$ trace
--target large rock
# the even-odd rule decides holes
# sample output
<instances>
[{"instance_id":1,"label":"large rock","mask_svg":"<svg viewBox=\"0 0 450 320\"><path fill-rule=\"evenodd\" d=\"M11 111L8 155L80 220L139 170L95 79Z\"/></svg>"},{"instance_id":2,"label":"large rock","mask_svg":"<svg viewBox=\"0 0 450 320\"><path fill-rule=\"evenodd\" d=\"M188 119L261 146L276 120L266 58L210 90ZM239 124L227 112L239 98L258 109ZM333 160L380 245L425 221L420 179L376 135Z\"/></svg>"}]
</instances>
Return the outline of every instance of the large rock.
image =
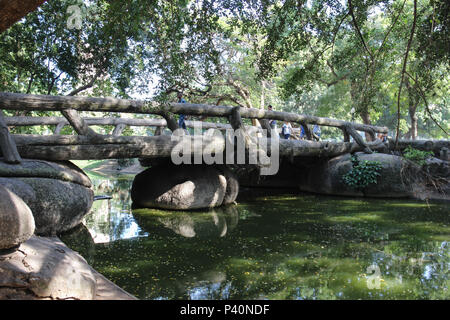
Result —
<instances>
[{"instance_id":1,"label":"large rock","mask_svg":"<svg viewBox=\"0 0 450 320\"><path fill-rule=\"evenodd\" d=\"M372 154L356 153L360 161L379 161L382 167L376 184L371 184L363 190L354 189L350 187L343 182L342 177L352 169L351 157L349 154L343 155L321 163L311 168L300 182L299 188L303 191L307 191L325 194L355 196L380 197L410 197L414 195L415 184L421 179L420 168L401 157L387 154L382 154L376 153Z\"/></svg>"},{"instance_id":2,"label":"large rock","mask_svg":"<svg viewBox=\"0 0 450 320\"><path fill-rule=\"evenodd\" d=\"M40 235L54 235L70 229L78 225L81 221L85 214L89 212L93 202L93 193L91 181L79 168L69 162L51 162L39 160L32 160L24 159L22 163L18 165L7 164L0 161L0 184L6 187L23 199L32 211L35 220L36 228L36 233Z\"/></svg>"},{"instance_id":3,"label":"large rock","mask_svg":"<svg viewBox=\"0 0 450 320\"><path fill-rule=\"evenodd\" d=\"M429 198L443 199L450 200L450 165L449 161L446 161L435 158L430 158L426 160L426 163L423 167L427 174L435 179L433 187L434 187L433 193Z\"/></svg>"},{"instance_id":4,"label":"large rock","mask_svg":"<svg viewBox=\"0 0 450 320\"><path fill-rule=\"evenodd\" d=\"M239 182L237 176L229 169L225 166L217 166L217 168L224 177L225 177L226 181L226 189L224 197L221 205L225 205L234 203L239 193Z\"/></svg>"},{"instance_id":5,"label":"large rock","mask_svg":"<svg viewBox=\"0 0 450 320\"><path fill-rule=\"evenodd\" d=\"M15 247L26 241L34 234L35 226L34 218L30 209L22 199L6 188L0 185L0 249L7 249Z\"/></svg>"},{"instance_id":6,"label":"large rock","mask_svg":"<svg viewBox=\"0 0 450 320\"><path fill-rule=\"evenodd\" d=\"M18 250L8 254L0 254L0 300L11 299L73 299L90 300L95 298L96 292L96 279L91 268L81 256L67 247L57 238L44 238L32 236L28 241L22 244Z\"/></svg>"},{"instance_id":7,"label":"large rock","mask_svg":"<svg viewBox=\"0 0 450 320\"><path fill-rule=\"evenodd\" d=\"M216 207L222 205L227 191L227 179L221 171L214 166L200 165L182 165L164 164L147 169L134 178L131 194L134 205L138 207L171 209L180 210L185 210ZM235 201L235 187L230 188L229 193L226 198L226 202Z\"/></svg>"}]
</instances>

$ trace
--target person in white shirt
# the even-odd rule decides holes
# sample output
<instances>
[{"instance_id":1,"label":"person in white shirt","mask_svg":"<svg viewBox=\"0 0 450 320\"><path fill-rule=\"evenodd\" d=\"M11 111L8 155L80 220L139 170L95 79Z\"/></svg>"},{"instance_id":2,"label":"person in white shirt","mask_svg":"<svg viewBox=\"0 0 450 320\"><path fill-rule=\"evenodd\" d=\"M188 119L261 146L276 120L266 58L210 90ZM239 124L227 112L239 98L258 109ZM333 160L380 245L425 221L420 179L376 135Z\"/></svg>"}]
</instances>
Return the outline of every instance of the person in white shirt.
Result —
<instances>
[{"instance_id":1,"label":"person in white shirt","mask_svg":"<svg viewBox=\"0 0 450 320\"><path fill-rule=\"evenodd\" d=\"M290 123L291 122L285 122L282 127L282 134L285 139L289 139L292 131L292 127Z\"/></svg>"}]
</instances>

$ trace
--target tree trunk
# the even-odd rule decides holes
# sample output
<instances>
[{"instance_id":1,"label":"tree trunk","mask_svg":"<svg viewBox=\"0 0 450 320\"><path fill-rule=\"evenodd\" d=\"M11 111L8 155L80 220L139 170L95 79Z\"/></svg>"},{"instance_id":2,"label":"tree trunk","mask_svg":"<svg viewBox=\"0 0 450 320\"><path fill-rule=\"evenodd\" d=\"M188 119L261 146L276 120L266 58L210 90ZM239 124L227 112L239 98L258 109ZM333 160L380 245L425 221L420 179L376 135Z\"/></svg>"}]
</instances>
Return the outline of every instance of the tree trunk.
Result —
<instances>
[{"instance_id":1,"label":"tree trunk","mask_svg":"<svg viewBox=\"0 0 450 320\"><path fill-rule=\"evenodd\" d=\"M260 105L260 109L264 109L265 107L265 81L263 80L261 80L261 88Z\"/></svg>"},{"instance_id":2,"label":"tree trunk","mask_svg":"<svg viewBox=\"0 0 450 320\"><path fill-rule=\"evenodd\" d=\"M408 110L410 118L411 124L409 132L409 138L413 140L416 140L418 132L418 118L416 114L417 107L419 103L420 98L417 94L414 89L411 85L408 77L406 78L405 79L405 85L407 89L408 93L408 99L409 101Z\"/></svg>"},{"instance_id":3,"label":"tree trunk","mask_svg":"<svg viewBox=\"0 0 450 320\"><path fill-rule=\"evenodd\" d=\"M409 114L411 119L410 137L412 140L416 140L417 136L418 128L418 118L416 114L416 109L417 105L415 105L412 109L410 106L409 110Z\"/></svg>"},{"instance_id":4,"label":"tree trunk","mask_svg":"<svg viewBox=\"0 0 450 320\"><path fill-rule=\"evenodd\" d=\"M352 79L351 84L350 92L353 105L356 106L356 112L358 112L365 125L371 125L370 115L368 109L367 97L364 96L360 97L361 93L361 89L359 84L356 79ZM374 141L376 138L374 132L365 131L365 137L367 142ZM358 127L354 129L359 130Z\"/></svg>"},{"instance_id":5,"label":"tree trunk","mask_svg":"<svg viewBox=\"0 0 450 320\"><path fill-rule=\"evenodd\" d=\"M7 29L26 15L30 12L35 11L39 5L40 5L47 0L0 0L0 34Z\"/></svg>"},{"instance_id":6,"label":"tree trunk","mask_svg":"<svg viewBox=\"0 0 450 320\"><path fill-rule=\"evenodd\" d=\"M369 113L367 110L360 112L360 115L362 119L364 124L369 125L371 125L371 122ZM368 142L374 141L373 137L372 136L369 132L365 132L365 137Z\"/></svg>"}]
</instances>

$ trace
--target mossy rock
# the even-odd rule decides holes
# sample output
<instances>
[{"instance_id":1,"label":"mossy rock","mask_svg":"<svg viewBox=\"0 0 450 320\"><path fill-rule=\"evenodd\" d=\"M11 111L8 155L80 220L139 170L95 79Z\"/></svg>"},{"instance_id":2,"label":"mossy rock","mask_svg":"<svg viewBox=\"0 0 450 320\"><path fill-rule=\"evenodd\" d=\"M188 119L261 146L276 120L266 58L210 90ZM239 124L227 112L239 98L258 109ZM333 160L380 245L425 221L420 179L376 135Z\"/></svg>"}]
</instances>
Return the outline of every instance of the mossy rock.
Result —
<instances>
[{"instance_id":1,"label":"mossy rock","mask_svg":"<svg viewBox=\"0 0 450 320\"><path fill-rule=\"evenodd\" d=\"M381 167L376 184L370 184L362 190L350 187L349 185L345 184L342 178L346 174L352 169L351 154L346 154L320 163L309 170L299 184L300 190L305 191L333 195L355 196L378 197L390 197L394 198L413 197L415 185L421 180L420 167L398 156L378 153L369 154L361 153L357 153L358 161L376 161L380 163Z\"/></svg>"},{"instance_id":2,"label":"mossy rock","mask_svg":"<svg viewBox=\"0 0 450 320\"><path fill-rule=\"evenodd\" d=\"M36 226L36 234L43 235L55 235L68 230L80 224L83 218L89 211L93 202L93 193L91 181L79 168L69 162L53 162L37 160L24 159L23 163L16 165L9 165L0 161L0 184L6 187L20 197L30 208L33 214Z\"/></svg>"}]
</instances>

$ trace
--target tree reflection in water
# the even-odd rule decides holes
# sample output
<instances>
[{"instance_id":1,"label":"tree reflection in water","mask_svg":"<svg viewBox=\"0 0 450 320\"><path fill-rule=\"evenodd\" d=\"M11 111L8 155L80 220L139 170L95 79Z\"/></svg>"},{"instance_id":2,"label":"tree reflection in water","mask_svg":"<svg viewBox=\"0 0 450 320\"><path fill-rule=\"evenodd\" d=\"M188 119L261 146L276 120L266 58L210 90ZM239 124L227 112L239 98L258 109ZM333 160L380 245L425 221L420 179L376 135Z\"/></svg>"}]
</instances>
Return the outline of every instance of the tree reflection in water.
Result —
<instances>
[{"instance_id":1,"label":"tree reflection in water","mask_svg":"<svg viewBox=\"0 0 450 320\"><path fill-rule=\"evenodd\" d=\"M95 195L109 195L112 199L98 200L94 202L91 212L85 218L83 222L88 229L95 243L108 243L116 240L132 238L147 235L138 225L132 215L131 208L131 199L129 191L131 187L132 180L127 176L116 178L104 178L96 176L94 177L90 176L94 187Z\"/></svg>"}]
</instances>

